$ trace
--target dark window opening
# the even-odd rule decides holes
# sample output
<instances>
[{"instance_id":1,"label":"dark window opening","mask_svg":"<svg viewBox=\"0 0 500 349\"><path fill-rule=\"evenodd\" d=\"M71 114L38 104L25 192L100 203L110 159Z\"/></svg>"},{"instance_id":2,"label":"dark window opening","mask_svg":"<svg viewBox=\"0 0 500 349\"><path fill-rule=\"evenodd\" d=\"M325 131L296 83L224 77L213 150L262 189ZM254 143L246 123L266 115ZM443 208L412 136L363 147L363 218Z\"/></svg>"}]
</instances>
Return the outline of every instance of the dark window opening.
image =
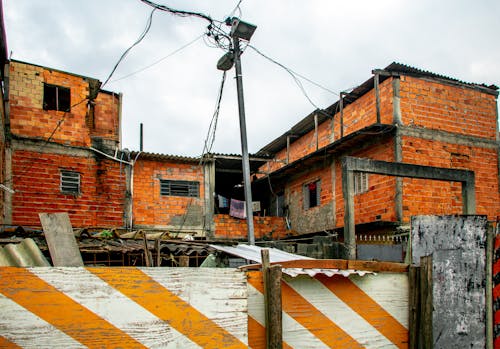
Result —
<instances>
[{"instance_id":1,"label":"dark window opening","mask_svg":"<svg viewBox=\"0 0 500 349\"><path fill-rule=\"evenodd\" d=\"M44 110L53 110L69 112L70 110L70 89L68 88L54 85L44 84L44 88L43 107Z\"/></svg>"},{"instance_id":2,"label":"dark window opening","mask_svg":"<svg viewBox=\"0 0 500 349\"><path fill-rule=\"evenodd\" d=\"M199 197L199 182L195 181L170 180L169 180L160 180L160 191L161 195L168 196L194 197Z\"/></svg>"},{"instance_id":3,"label":"dark window opening","mask_svg":"<svg viewBox=\"0 0 500 349\"><path fill-rule=\"evenodd\" d=\"M62 193L69 194L79 194L80 192L80 173L72 171L65 170L61 170L60 175L60 189Z\"/></svg>"},{"instance_id":4,"label":"dark window opening","mask_svg":"<svg viewBox=\"0 0 500 349\"><path fill-rule=\"evenodd\" d=\"M303 189L304 193L304 209L307 209L319 206L320 202L320 181L318 180L304 185Z\"/></svg>"}]
</instances>

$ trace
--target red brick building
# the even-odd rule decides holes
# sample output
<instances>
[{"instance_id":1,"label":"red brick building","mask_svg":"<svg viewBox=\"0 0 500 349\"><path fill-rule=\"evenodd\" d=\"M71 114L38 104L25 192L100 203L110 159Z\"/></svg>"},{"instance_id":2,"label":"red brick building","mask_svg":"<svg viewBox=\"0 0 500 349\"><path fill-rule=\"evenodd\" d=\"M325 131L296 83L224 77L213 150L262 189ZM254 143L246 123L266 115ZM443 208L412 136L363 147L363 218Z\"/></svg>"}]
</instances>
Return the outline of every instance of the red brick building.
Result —
<instances>
[{"instance_id":1,"label":"red brick building","mask_svg":"<svg viewBox=\"0 0 500 349\"><path fill-rule=\"evenodd\" d=\"M267 188L271 182L274 195L270 193L266 204L270 212L278 211L289 218L291 228L302 234L335 230L344 226L344 200L341 160L346 156L452 169L472 170L475 175L475 201L477 214L483 214L493 221L500 213L499 188L499 157L497 99L497 87L463 82L396 63L392 63L383 70L374 70L374 76L350 92L341 94L341 99L323 111L315 111L261 150L260 154L270 154L276 160L261 167L260 172L268 173L253 184L257 190L270 192ZM419 214L461 214L463 202L460 183L455 182L405 178L357 172L354 176L354 214L357 230L371 230L408 223L411 215Z\"/></svg>"},{"instance_id":2,"label":"red brick building","mask_svg":"<svg viewBox=\"0 0 500 349\"><path fill-rule=\"evenodd\" d=\"M100 84L97 80L36 65L11 60L5 66L4 86L9 98L5 105L5 156L3 164L4 185L15 192L4 192L3 222L7 224L40 227L38 212L68 212L75 227L98 226L123 226L125 221L126 173L117 161L108 158L100 153L119 151L121 95L99 89Z\"/></svg>"}]
</instances>

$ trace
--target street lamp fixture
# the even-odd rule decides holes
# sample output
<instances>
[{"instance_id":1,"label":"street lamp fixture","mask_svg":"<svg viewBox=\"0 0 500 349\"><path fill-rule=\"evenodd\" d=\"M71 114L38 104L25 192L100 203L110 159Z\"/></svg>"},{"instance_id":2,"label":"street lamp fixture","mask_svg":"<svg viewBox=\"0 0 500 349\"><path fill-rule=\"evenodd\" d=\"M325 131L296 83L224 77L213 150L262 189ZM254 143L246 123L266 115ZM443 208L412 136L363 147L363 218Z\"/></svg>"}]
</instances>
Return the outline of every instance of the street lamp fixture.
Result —
<instances>
[{"instance_id":1,"label":"street lamp fixture","mask_svg":"<svg viewBox=\"0 0 500 349\"><path fill-rule=\"evenodd\" d=\"M231 31L230 33L231 37L236 38L247 41L249 41L257 27L256 26L246 22L242 21L239 19L234 17L232 20L231 25Z\"/></svg>"}]
</instances>

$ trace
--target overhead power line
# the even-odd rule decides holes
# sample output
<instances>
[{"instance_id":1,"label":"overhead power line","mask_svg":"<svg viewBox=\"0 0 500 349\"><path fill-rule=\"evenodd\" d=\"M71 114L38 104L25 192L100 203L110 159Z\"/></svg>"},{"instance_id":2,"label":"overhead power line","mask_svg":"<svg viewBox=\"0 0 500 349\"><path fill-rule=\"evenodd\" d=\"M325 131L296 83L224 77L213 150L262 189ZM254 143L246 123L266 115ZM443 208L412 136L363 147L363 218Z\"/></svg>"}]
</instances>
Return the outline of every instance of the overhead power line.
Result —
<instances>
[{"instance_id":1,"label":"overhead power line","mask_svg":"<svg viewBox=\"0 0 500 349\"><path fill-rule=\"evenodd\" d=\"M101 87L104 87L108 82L114 73L121 62L126 56L130 51L130 50L142 41L151 28L153 15L156 9L154 8L151 12L148 19L146 26L143 32L135 42L124 52L116 63L111 72Z\"/></svg>"},{"instance_id":2,"label":"overhead power line","mask_svg":"<svg viewBox=\"0 0 500 349\"><path fill-rule=\"evenodd\" d=\"M226 78L226 71L224 71L222 77L219 90L217 97L217 100L215 108L208 130L206 138L204 144L204 148L202 152L201 158L203 158L203 155L212 151L213 145L215 141L216 130L217 128L218 119L223 92L225 82Z\"/></svg>"},{"instance_id":3,"label":"overhead power line","mask_svg":"<svg viewBox=\"0 0 500 349\"><path fill-rule=\"evenodd\" d=\"M166 59L180 52L197 41L204 36L205 36L205 33L198 36L194 39L175 50L171 52L167 55L144 67L128 74L114 80L110 81L110 83L113 83L122 80L139 73L152 67L160 63Z\"/></svg>"},{"instance_id":4,"label":"overhead power line","mask_svg":"<svg viewBox=\"0 0 500 349\"><path fill-rule=\"evenodd\" d=\"M157 4L151 1L147 0L139 0L146 4L156 9L174 14L175 15L183 17L187 17L192 16L201 18L207 20L211 25L214 21L211 17L205 14L197 12L187 11L174 9L164 5Z\"/></svg>"}]
</instances>

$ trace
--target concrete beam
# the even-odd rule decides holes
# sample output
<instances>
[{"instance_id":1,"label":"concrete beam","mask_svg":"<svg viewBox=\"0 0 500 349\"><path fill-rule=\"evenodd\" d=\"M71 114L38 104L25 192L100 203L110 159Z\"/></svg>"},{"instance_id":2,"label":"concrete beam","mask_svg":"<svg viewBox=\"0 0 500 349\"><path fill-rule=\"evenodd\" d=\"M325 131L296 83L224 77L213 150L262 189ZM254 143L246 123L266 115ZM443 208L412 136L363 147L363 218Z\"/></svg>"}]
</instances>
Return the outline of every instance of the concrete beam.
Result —
<instances>
[{"instance_id":1,"label":"concrete beam","mask_svg":"<svg viewBox=\"0 0 500 349\"><path fill-rule=\"evenodd\" d=\"M393 163L389 162L351 157L346 156L342 160L342 184L345 210L344 215L344 239L348 253L348 259L356 259L356 251L354 215L354 187L353 172L361 172L384 175L401 177L427 179L458 182L462 183L463 214L475 214L475 176L473 171L426 166L396 162Z\"/></svg>"}]
</instances>

